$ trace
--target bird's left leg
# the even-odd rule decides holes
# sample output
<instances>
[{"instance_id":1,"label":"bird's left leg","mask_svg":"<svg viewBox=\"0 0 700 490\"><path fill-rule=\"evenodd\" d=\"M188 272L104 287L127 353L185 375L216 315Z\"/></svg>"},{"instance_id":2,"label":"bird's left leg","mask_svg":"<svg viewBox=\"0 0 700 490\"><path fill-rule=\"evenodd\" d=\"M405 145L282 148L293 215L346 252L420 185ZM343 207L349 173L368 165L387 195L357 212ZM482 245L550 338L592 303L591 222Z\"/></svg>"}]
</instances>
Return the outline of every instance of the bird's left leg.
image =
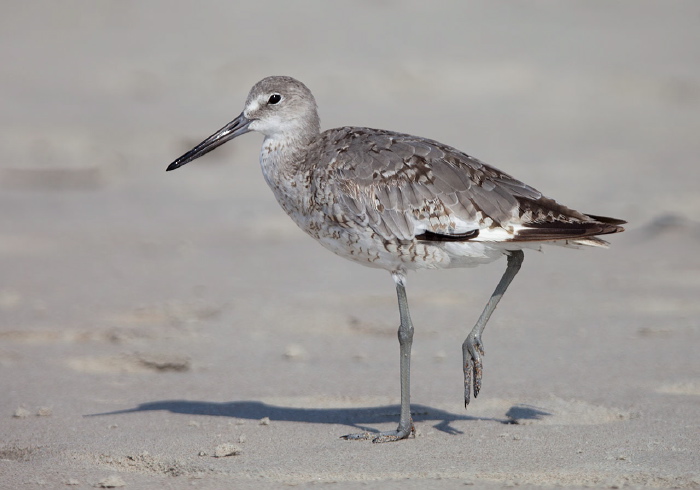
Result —
<instances>
[{"instance_id":1,"label":"bird's left leg","mask_svg":"<svg viewBox=\"0 0 700 490\"><path fill-rule=\"evenodd\" d=\"M505 292L522 265L524 254L521 250L508 252L507 267L501 279L478 320L470 333L462 345L463 355L464 385L465 389L464 393L465 409L469 402L472 389L476 399L481 387L482 370L483 370L481 357L484 353L481 335L491 315Z\"/></svg>"},{"instance_id":2,"label":"bird's left leg","mask_svg":"<svg viewBox=\"0 0 700 490\"><path fill-rule=\"evenodd\" d=\"M375 443L396 441L406 438L415 431L410 410L410 363L412 343L414 330L410 316L405 287L405 275L399 272L393 272L392 276L396 284L397 293L400 316L400 325L398 331L398 336L400 347L400 369L401 403L400 421L397 429L373 434L368 432L343 436L346 439L371 439Z\"/></svg>"}]
</instances>

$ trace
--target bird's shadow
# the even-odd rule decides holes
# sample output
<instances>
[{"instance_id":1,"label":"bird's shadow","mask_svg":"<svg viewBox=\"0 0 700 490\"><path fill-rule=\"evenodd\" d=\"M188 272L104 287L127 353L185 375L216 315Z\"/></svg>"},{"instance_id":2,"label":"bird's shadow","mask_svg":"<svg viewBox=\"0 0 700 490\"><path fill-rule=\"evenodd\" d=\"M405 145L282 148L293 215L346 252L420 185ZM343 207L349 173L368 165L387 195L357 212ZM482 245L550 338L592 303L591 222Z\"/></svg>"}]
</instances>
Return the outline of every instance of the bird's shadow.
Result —
<instances>
[{"instance_id":1,"label":"bird's shadow","mask_svg":"<svg viewBox=\"0 0 700 490\"><path fill-rule=\"evenodd\" d=\"M134 408L102 413L90 414L85 416L104 416L149 411L166 411L179 414L230 417L253 420L258 420L267 417L272 421L337 424L347 425L363 431L378 432L369 425L398 420L400 412L400 405L389 405L373 407L341 408L303 408L276 406L257 401L214 402L181 400L164 400L140 404ZM523 419L538 419L552 414L536 408L522 405L516 405L510 408L503 418L460 415L423 405L414 404L411 411L414 422L435 422L433 428L451 435L464 433L449 424L455 421L471 420L476 421L490 421L505 424L514 424Z\"/></svg>"}]
</instances>

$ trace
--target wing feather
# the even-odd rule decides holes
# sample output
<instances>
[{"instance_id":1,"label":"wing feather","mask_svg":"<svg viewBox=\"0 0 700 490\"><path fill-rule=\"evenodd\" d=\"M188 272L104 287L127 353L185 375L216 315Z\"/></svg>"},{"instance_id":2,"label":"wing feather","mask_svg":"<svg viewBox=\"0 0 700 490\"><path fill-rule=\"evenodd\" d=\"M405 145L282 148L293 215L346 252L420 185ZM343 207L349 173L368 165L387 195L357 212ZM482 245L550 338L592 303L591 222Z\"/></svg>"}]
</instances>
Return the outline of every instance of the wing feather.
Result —
<instances>
[{"instance_id":1,"label":"wing feather","mask_svg":"<svg viewBox=\"0 0 700 490\"><path fill-rule=\"evenodd\" d=\"M366 223L378 234L388 240L411 240L418 236L422 239L441 236L435 241L488 240L489 233L479 233L479 229L501 228L510 241L538 241L574 239L622 231L621 220L582 214L544 196L540 192L507 174L447 145L404 134L366 128L342 128L325 132L319 143L334 153L322 171L327 173L328 194L359 223Z\"/></svg>"}]
</instances>

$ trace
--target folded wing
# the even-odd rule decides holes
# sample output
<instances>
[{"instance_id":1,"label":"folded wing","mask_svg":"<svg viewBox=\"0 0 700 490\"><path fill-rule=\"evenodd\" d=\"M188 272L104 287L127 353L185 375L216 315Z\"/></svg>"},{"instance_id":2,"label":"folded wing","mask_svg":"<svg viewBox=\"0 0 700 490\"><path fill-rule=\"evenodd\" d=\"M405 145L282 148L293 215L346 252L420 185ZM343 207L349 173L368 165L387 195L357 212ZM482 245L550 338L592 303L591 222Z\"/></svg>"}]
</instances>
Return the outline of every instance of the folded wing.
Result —
<instances>
[{"instance_id":1,"label":"folded wing","mask_svg":"<svg viewBox=\"0 0 700 490\"><path fill-rule=\"evenodd\" d=\"M371 227L373 231L387 240L460 241L578 241L582 244L598 245L606 243L599 239L584 240L589 237L623 231L622 220L579 213L544 196L538 191L505 173L453 148L438 142L403 134L365 128L340 128L324 133L325 148L333 148L334 155L328 155L329 166L322 170L329 173L328 184L344 214L353 216L355 221Z\"/></svg>"}]
</instances>

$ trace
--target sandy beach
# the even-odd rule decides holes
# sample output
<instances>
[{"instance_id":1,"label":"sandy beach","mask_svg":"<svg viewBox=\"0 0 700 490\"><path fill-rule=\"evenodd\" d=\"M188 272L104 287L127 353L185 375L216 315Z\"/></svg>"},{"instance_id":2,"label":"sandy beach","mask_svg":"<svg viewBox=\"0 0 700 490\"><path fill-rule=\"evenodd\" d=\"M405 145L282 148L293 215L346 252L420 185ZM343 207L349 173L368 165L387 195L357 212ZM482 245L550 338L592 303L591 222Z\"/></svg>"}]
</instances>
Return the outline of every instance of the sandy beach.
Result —
<instances>
[{"instance_id":1,"label":"sandy beach","mask_svg":"<svg viewBox=\"0 0 700 490\"><path fill-rule=\"evenodd\" d=\"M658 487L700 487L700 78L700 3L690 1L542 2L234 2L230 1L5 1L0 9L0 149L0 489L68 488L185 489L316 487L345 488ZM350 431L394 429L399 413L398 315L393 281L386 271L367 269L332 255L303 233L281 210L259 172L260 134L246 135L178 171L165 173L166 165L239 114L251 85L266 76L285 74L303 81L316 95L323 128L352 125L389 129L436 139L472 154L582 212L626 219L626 233L609 237L611 248L576 250L552 247L526 253L524 265L485 330L484 383L479 397L464 410L460 347L506 267L504 260L479 268L409 274L407 287L414 325L412 398L416 437L388 445L339 439Z\"/></svg>"}]
</instances>

